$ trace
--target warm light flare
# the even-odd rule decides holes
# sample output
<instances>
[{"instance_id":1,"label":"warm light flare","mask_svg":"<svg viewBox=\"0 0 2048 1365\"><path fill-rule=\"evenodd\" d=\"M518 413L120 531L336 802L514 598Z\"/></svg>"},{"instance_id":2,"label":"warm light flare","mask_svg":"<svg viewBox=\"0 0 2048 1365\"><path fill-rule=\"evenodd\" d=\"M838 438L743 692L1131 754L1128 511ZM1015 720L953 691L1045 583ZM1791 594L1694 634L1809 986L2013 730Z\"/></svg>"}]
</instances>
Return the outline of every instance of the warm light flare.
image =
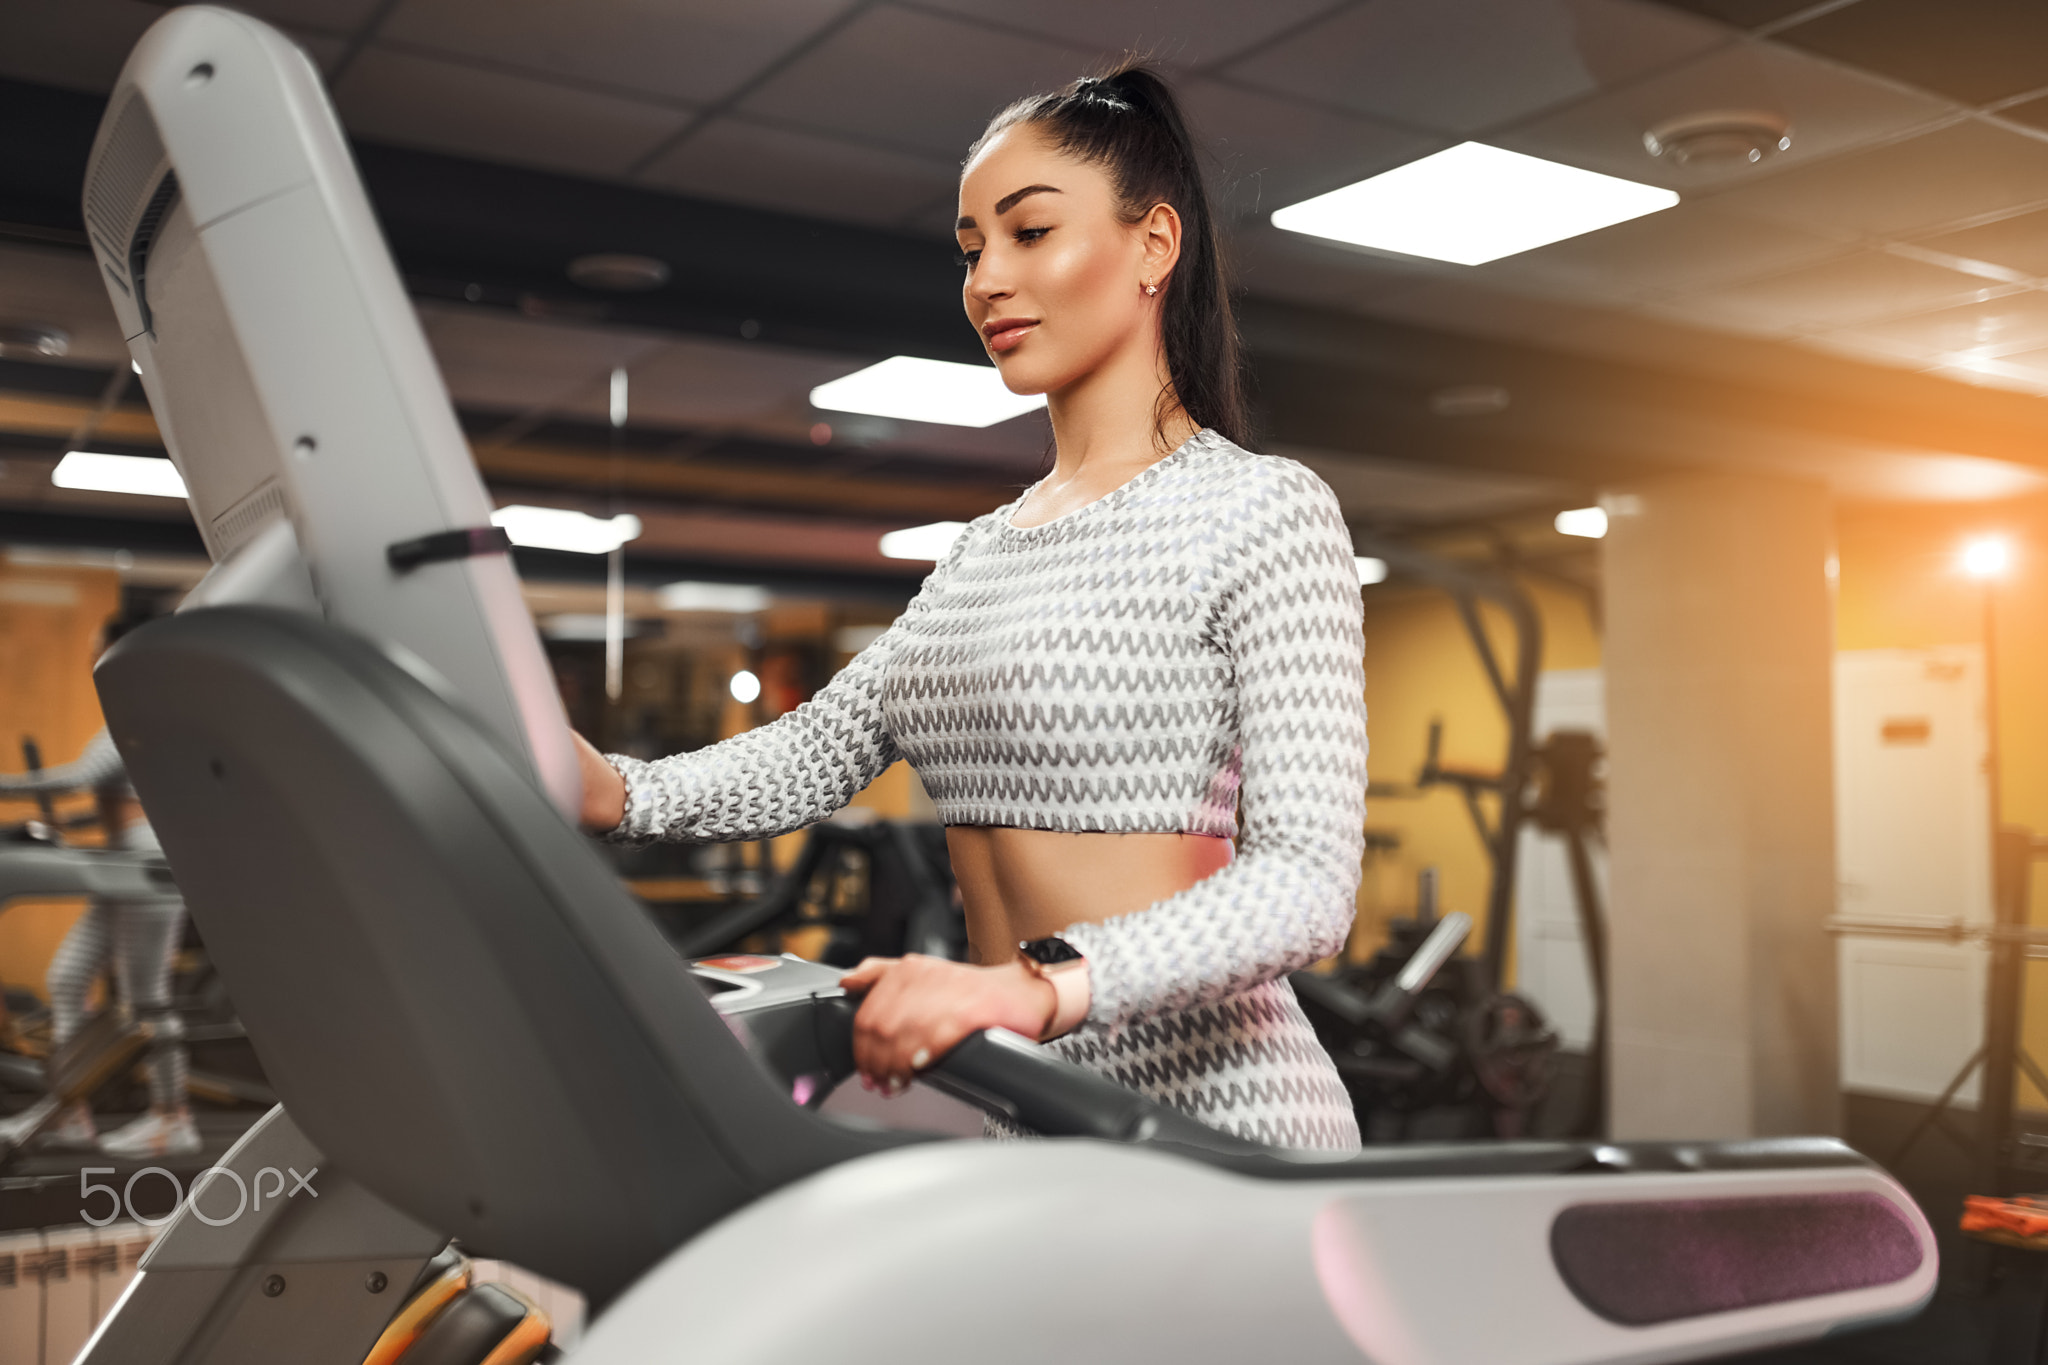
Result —
<instances>
[{"instance_id":1,"label":"warm light flare","mask_svg":"<svg viewBox=\"0 0 2048 1365\"><path fill-rule=\"evenodd\" d=\"M2004 577L2013 564L2014 554L2011 542L2003 536L1979 536L1965 543L1960 556L1960 567L1968 576L1982 580L1989 580Z\"/></svg>"}]
</instances>

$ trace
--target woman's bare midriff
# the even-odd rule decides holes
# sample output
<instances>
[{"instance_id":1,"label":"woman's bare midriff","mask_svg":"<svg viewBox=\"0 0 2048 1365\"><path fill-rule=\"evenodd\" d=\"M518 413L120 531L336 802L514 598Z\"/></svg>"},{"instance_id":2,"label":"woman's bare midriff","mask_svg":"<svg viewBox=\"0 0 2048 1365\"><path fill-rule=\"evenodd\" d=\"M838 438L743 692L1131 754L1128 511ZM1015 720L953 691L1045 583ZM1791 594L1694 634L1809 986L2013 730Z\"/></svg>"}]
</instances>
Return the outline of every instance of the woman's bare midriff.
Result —
<instances>
[{"instance_id":1,"label":"woman's bare midriff","mask_svg":"<svg viewBox=\"0 0 2048 1365\"><path fill-rule=\"evenodd\" d=\"M991 966L1010 960L1019 942L1050 936L1075 923L1101 921L1141 909L1192 886L1229 864L1234 853L1231 841L1222 837L1175 833L1075 833L1002 827L950 826L947 835L953 871L963 899L972 959Z\"/></svg>"}]
</instances>

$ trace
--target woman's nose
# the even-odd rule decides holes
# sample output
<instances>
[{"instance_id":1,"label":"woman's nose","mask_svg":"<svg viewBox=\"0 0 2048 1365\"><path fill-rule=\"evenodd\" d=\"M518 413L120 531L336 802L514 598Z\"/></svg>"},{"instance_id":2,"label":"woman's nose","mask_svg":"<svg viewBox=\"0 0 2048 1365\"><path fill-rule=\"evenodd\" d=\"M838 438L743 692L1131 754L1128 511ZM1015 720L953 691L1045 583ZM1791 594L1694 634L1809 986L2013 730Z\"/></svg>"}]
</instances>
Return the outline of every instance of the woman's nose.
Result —
<instances>
[{"instance_id":1,"label":"woman's nose","mask_svg":"<svg viewBox=\"0 0 2048 1365\"><path fill-rule=\"evenodd\" d=\"M969 285L969 292L975 298L984 302L994 302L1009 296L1014 290L1000 266L985 256L977 264Z\"/></svg>"}]
</instances>

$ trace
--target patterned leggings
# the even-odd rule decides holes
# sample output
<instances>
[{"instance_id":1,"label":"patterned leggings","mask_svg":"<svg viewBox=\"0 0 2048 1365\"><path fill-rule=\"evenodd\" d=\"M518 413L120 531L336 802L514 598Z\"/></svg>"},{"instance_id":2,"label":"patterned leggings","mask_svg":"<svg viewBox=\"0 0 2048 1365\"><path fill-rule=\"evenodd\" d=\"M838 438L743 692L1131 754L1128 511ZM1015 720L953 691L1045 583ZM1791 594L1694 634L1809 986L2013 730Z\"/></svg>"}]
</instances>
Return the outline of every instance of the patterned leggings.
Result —
<instances>
[{"instance_id":1,"label":"patterned leggings","mask_svg":"<svg viewBox=\"0 0 2048 1365\"><path fill-rule=\"evenodd\" d=\"M85 1020L85 1001L93 981L111 962L119 992L139 1020L153 1024L157 1032L148 1057L151 1106L169 1111L184 1105L189 1064L181 1019L172 1008L171 974L185 915L183 900L167 898L144 900L94 900L70 930L52 961L45 981L51 1004L53 1044L60 1046L74 1036ZM128 847L156 847L154 837L144 825L128 830Z\"/></svg>"}]
</instances>

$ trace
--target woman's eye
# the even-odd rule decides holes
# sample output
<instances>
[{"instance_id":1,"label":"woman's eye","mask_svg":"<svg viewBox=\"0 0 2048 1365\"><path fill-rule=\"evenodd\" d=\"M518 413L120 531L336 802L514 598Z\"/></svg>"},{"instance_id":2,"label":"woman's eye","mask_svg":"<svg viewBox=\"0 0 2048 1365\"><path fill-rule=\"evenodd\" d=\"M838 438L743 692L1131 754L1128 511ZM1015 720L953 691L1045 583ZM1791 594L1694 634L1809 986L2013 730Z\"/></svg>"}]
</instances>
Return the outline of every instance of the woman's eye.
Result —
<instances>
[{"instance_id":1,"label":"woman's eye","mask_svg":"<svg viewBox=\"0 0 2048 1365\"><path fill-rule=\"evenodd\" d=\"M1015 239L1020 243L1026 243L1035 242L1050 232L1050 228L1041 227L1021 229L1015 233Z\"/></svg>"},{"instance_id":2,"label":"woman's eye","mask_svg":"<svg viewBox=\"0 0 2048 1365\"><path fill-rule=\"evenodd\" d=\"M981 254L979 249L965 250L956 253L955 260L956 265L964 268L971 269L977 264Z\"/></svg>"}]
</instances>

